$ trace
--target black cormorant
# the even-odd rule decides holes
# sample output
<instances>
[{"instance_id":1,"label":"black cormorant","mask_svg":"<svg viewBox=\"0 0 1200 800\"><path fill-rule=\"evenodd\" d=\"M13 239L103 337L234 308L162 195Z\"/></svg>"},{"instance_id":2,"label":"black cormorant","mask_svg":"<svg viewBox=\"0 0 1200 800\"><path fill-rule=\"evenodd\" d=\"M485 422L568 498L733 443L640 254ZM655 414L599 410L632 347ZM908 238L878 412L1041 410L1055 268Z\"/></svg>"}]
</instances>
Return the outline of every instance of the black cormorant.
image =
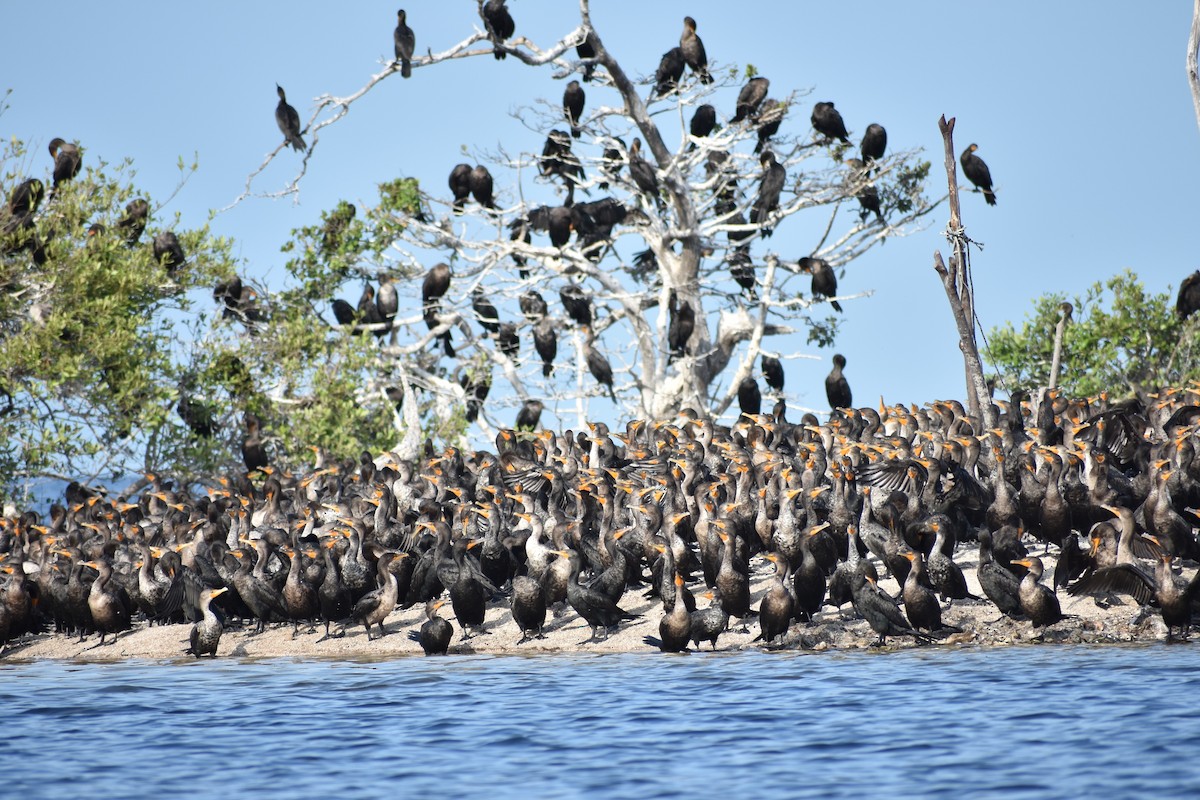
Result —
<instances>
[{"instance_id":1,"label":"black cormorant","mask_svg":"<svg viewBox=\"0 0 1200 800\"><path fill-rule=\"evenodd\" d=\"M811 123L816 131L829 139L836 138L845 143L849 143L848 135L842 118L832 102L817 102L811 114Z\"/></svg>"},{"instance_id":2,"label":"black cormorant","mask_svg":"<svg viewBox=\"0 0 1200 800\"><path fill-rule=\"evenodd\" d=\"M758 195L752 208L751 221L762 228L762 236L771 236L772 230L767 224L772 213L778 208L781 194L786 178L786 171L783 165L778 162L772 150L765 150L759 157L764 169L761 179Z\"/></svg>"},{"instance_id":3,"label":"black cormorant","mask_svg":"<svg viewBox=\"0 0 1200 800\"><path fill-rule=\"evenodd\" d=\"M567 85L563 95L563 108L565 117L571 127L571 137L578 139L581 135L580 123L582 119L586 95L578 80L573 80Z\"/></svg>"},{"instance_id":4,"label":"black cormorant","mask_svg":"<svg viewBox=\"0 0 1200 800\"><path fill-rule=\"evenodd\" d=\"M676 89L686 67L683 51L680 47L674 47L663 54L657 69L655 77L655 89L651 96L651 100L665 96Z\"/></svg>"},{"instance_id":5,"label":"black cormorant","mask_svg":"<svg viewBox=\"0 0 1200 800\"><path fill-rule=\"evenodd\" d=\"M484 165L477 165L470 172L468 178L468 184L471 193L477 202L482 206L489 209L494 209L494 181L489 171Z\"/></svg>"},{"instance_id":6,"label":"black cormorant","mask_svg":"<svg viewBox=\"0 0 1200 800\"><path fill-rule=\"evenodd\" d=\"M770 388L777 392L783 391L785 383L785 374L781 363L778 358L764 354L762 354L760 360L762 370L765 381Z\"/></svg>"},{"instance_id":7,"label":"black cormorant","mask_svg":"<svg viewBox=\"0 0 1200 800\"><path fill-rule=\"evenodd\" d=\"M514 429L518 431L533 431L537 428L544 405L541 400L531 399L525 401L516 418L514 425Z\"/></svg>"},{"instance_id":8,"label":"black cormorant","mask_svg":"<svg viewBox=\"0 0 1200 800\"><path fill-rule=\"evenodd\" d=\"M471 179L472 167L468 164L460 163L453 168L448 179L448 184L454 198L452 206L454 213L459 214L463 213L465 203L471 196Z\"/></svg>"},{"instance_id":9,"label":"black cormorant","mask_svg":"<svg viewBox=\"0 0 1200 800\"><path fill-rule=\"evenodd\" d=\"M301 136L300 120L297 110L287 102L284 89L277 84L277 93L279 100L275 112L275 117L279 128L285 137L286 142L298 151L304 151L307 147Z\"/></svg>"},{"instance_id":10,"label":"black cormorant","mask_svg":"<svg viewBox=\"0 0 1200 800\"><path fill-rule=\"evenodd\" d=\"M812 277L811 290L814 299L819 298L828 298L836 296L838 287L836 274L833 268L826 260L815 257L802 257L797 264L802 272L810 273ZM838 312L842 312L842 308L837 300L830 300L831 307Z\"/></svg>"},{"instance_id":11,"label":"black cormorant","mask_svg":"<svg viewBox=\"0 0 1200 800\"><path fill-rule=\"evenodd\" d=\"M533 336L535 349L543 363L543 377L549 378L553 374L554 366L554 361L557 355L557 336L553 322L549 317L544 317L533 327Z\"/></svg>"},{"instance_id":12,"label":"black cormorant","mask_svg":"<svg viewBox=\"0 0 1200 800\"><path fill-rule=\"evenodd\" d=\"M408 79L411 75L411 60L414 54L415 46L415 34L407 24L406 19L406 12L403 8L397 12L398 23L394 31L394 45L395 57L401 64L401 76Z\"/></svg>"},{"instance_id":13,"label":"black cormorant","mask_svg":"<svg viewBox=\"0 0 1200 800\"><path fill-rule=\"evenodd\" d=\"M137 242L147 225L149 210L149 204L145 199L137 198L126 205L126 214L116 224L117 229L121 234L127 245L131 247Z\"/></svg>"},{"instance_id":14,"label":"black cormorant","mask_svg":"<svg viewBox=\"0 0 1200 800\"><path fill-rule=\"evenodd\" d=\"M425 609L426 620L422 625L415 637L420 644L426 656L437 655L445 655L451 642L453 629L451 623L440 616L437 611L448 601L444 599L432 599L427 602Z\"/></svg>"},{"instance_id":15,"label":"black cormorant","mask_svg":"<svg viewBox=\"0 0 1200 800\"><path fill-rule=\"evenodd\" d=\"M716 110L711 104L701 104L695 111L690 121L689 128L691 136L698 138L708 137L716 127ZM689 149L695 149L694 142Z\"/></svg>"},{"instance_id":16,"label":"black cormorant","mask_svg":"<svg viewBox=\"0 0 1200 800\"><path fill-rule=\"evenodd\" d=\"M988 205L996 205L996 196L992 188L992 178L987 164L976 154L977 144L972 143L963 152L960 157L960 162L964 173L974 186L982 192Z\"/></svg>"},{"instance_id":17,"label":"black cormorant","mask_svg":"<svg viewBox=\"0 0 1200 800\"><path fill-rule=\"evenodd\" d=\"M212 600L228 591L227 587L202 590L200 597L200 611L202 615L201 619L194 623L189 636L189 647L185 652L199 658L206 655L216 658L218 645L224 626L221 618L211 605Z\"/></svg>"},{"instance_id":18,"label":"black cormorant","mask_svg":"<svg viewBox=\"0 0 1200 800\"><path fill-rule=\"evenodd\" d=\"M866 129L861 142L861 149L862 159L865 164L882 159L886 150L887 140L887 133L883 126L872 122Z\"/></svg>"},{"instance_id":19,"label":"black cormorant","mask_svg":"<svg viewBox=\"0 0 1200 800\"><path fill-rule=\"evenodd\" d=\"M515 24L507 8L504 0L487 0L483 7L482 12L485 23L485 27L493 43L494 56L498 61L506 58L507 54L502 44L515 33Z\"/></svg>"},{"instance_id":20,"label":"black cormorant","mask_svg":"<svg viewBox=\"0 0 1200 800\"><path fill-rule=\"evenodd\" d=\"M77 145L67 142L61 138L55 137L49 144L49 152L54 161L52 195L62 182L70 180L77 176L81 167L81 154Z\"/></svg>"},{"instance_id":21,"label":"black cormorant","mask_svg":"<svg viewBox=\"0 0 1200 800\"><path fill-rule=\"evenodd\" d=\"M834 366L825 381L826 396L831 409L848 408L852 406L852 393L847 380L843 373L846 362L845 356L836 353L832 360Z\"/></svg>"},{"instance_id":22,"label":"black cormorant","mask_svg":"<svg viewBox=\"0 0 1200 800\"><path fill-rule=\"evenodd\" d=\"M706 52L702 41L696 32L696 22L691 16L685 16L683 22L684 26L680 40L680 49L685 63L698 77L703 84L711 84L713 79L708 70L708 64Z\"/></svg>"},{"instance_id":23,"label":"black cormorant","mask_svg":"<svg viewBox=\"0 0 1200 800\"><path fill-rule=\"evenodd\" d=\"M731 123L752 117L766 98L770 82L766 77L758 76L752 78L740 89L736 104L735 115L730 119Z\"/></svg>"}]
</instances>

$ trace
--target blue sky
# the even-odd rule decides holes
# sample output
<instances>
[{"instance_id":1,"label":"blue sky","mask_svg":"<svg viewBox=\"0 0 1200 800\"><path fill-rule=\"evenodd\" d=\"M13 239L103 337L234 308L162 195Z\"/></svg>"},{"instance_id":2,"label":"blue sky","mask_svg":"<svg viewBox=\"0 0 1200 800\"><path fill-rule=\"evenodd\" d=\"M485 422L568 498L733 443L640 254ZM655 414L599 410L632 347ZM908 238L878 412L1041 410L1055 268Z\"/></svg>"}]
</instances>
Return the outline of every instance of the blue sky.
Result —
<instances>
[{"instance_id":1,"label":"blue sky","mask_svg":"<svg viewBox=\"0 0 1200 800\"><path fill-rule=\"evenodd\" d=\"M772 96L812 89L784 125L805 132L813 101L835 100L856 143L869 121L888 129L890 150L922 146L935 167L931 196L944 191L938 116L957 116L956 151L975 141L995 180L999 205L987 208L978 193L963 196L967 233L986 247L974 256L978 313L985 327L1023 318L1035 297L1050 291L1079 292L1092 282L1131 267L1154 292L1173 288L1195 268L1192 191L1200 174L1197 128L1183 67L1191 7L1185 3L776 3L738 4L710 1L633 3L596 1L592 19L609 47L631 74L651 75L662 53L677 43L684 13L696 18L711 61L719 66L752 63L772 80ZM177 182L176 161L198 155L200 171L162 212L197 226L241 193L246 177L281 140L273 118L277 81L306 121L319 94L352 94L391 56L395 3L100 4L65 1L48 14L34 3L9 7L0 37L0 90L12 88L0 133L29 143L35 170L50 169L46 145L55 135L83 143L89 159L135 159L140 184L151 197L164 200ZM564 84L517 62L478 57L387 79L323 134L297 202L252 198L213 220L215 232L235 238L244 271L278 287L284 278L282 246L291 229L314 222L339 199L371 203L378 182L407 174L441 195L449 169L464 158L462 148L540 150L543 137L511 118L510 112L541 97L558 103ZM837 351L845 354L856 403L918 402L963 395L962 363L945 297L931 265L948 213L940 208L923 232L890 241L849 266L842 292L876 291L870 298L848 302ZM474 0L407 3L419 51L447 49L478 26ZM575 26L577 5L566 0L510 0L518 32L546 45ZM787 361L787 391L796 405L825 407L823 382L833 351L812 351L798 338L794 350L818 353L821 361ZM277 191L292 176L300 155L287 152L256 180L255 191ZM785 225L768 244L786 259L806 255L809 245ZM724 117L731 114L736 87L715 99ZM616 93L589 87L589 106ZM358 286L343 292L354 302Z\"/></svg>"}]
</instances>

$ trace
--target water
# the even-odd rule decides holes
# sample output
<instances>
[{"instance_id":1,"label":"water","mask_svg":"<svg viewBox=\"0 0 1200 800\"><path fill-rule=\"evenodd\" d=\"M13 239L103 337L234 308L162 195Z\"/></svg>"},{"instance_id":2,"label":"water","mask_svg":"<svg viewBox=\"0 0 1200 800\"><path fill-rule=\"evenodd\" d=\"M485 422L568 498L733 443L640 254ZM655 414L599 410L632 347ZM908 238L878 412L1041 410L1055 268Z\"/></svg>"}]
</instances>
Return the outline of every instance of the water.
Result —
<instances>
[{"instance_id":1,"label":"water","mask_svg":"<svg viewBox=\"0 0 1200 800\"><path fill-rule=\"evenodd\" d=\"M1200 795L1200 722L1193 708L1200 686L1196 646L1025 647L981 650L937 649L845 654L761 653L667 656L659 654L412 658L382 662L258 661L0 664L0 785L4 797L430 797L873 797L911 795L926 797L1195 797Z\"/></svg>"}]
</instances>

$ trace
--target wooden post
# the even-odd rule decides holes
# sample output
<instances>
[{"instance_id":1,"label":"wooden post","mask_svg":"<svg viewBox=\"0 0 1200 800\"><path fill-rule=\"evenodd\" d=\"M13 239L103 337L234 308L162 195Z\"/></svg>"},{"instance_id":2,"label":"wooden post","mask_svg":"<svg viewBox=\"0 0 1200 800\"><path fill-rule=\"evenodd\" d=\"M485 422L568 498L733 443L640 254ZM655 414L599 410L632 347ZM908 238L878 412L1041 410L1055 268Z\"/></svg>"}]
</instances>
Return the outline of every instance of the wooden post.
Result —
<instances>
[{"instance_id":1,"label":"wooden post","mask_svg":"<svg viewBox=\"0 0 1200 800\"><path fill-rule=\"evenodd\" d=\"M957 179L957 161L954 154L953 139L954 117L948 121L943 114L939 121L939 129L943 137L945 162L948 181L950 216L947 230L953 246L948 268L938 250L934 255L934 268L941 277L960 337L960 349L963 353L969 414L976 419L981 420L986 428L994 428L997 423L984 376L975 336L973 291L967 264L966 239L962 224Z\"/></svg>"}]
</instances>

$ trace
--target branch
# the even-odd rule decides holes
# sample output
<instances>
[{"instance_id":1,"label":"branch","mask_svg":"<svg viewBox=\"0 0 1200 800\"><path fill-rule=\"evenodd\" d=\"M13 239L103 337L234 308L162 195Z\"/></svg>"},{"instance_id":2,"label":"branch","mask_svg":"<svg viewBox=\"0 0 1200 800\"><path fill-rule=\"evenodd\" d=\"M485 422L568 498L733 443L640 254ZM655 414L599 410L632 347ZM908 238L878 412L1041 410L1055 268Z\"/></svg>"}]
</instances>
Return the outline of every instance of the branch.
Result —
<instances>
[{"instance_id":1,"label":"branch","mask_svg":"<svg viewBox=\"0 0 1200 800\"><path fill-rule=\"evenodd\" d=\"M1200 0L1194 0L1193 15L1188 42L1188 47L1186 57L1186 71L1198 124L1200 126L1200 73L1197 61L1200 54Z\"/></svg>"}]
</instances>

